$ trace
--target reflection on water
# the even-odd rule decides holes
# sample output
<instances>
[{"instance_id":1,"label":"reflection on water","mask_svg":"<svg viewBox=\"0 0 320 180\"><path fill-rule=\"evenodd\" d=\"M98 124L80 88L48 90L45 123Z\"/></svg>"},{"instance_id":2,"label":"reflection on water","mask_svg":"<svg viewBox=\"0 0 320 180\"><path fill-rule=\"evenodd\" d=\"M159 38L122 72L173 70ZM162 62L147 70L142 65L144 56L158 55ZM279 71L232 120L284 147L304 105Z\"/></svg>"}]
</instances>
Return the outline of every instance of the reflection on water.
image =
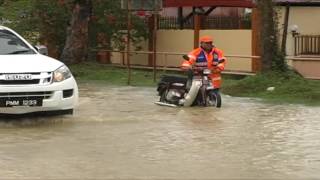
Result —
<instances>
[{"instance_id":1,"label":"reflection on water","mask_svg":"<svg viewBox=\"0 0 320 180\"><path fill-rule=\"evenodd\" d=\"M100 84L80 84L80 104L74 116L27 117L17 120L0 120L0 178L50 178L59 179L74 178L81 179L88 178L137 179L141 178L148 179L168 178L172 179L253 178L268 179L272 178L293 179L320 178L320 123L318 123L320 114L320 107L308 107L297 105L276 105L262 103L255 99L239 98L223 96L223 107L219 109L198 107L184 108L173 108L158 106L152 103L158 99L154 88L123 87L113 87Z\"/></svg>"}]
</instances>

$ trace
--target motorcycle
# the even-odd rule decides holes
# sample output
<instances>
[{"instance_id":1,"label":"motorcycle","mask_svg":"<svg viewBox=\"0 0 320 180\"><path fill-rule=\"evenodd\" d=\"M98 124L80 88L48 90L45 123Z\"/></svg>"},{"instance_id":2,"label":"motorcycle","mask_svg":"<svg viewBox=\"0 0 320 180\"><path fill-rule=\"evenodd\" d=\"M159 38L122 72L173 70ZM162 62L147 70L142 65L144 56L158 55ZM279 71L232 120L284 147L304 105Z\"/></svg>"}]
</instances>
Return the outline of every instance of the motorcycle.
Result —
<instances>
[{"instance_id":1,"label":"motorcycle","mask_svg":"<svg viewBox=\"0 0 320 180\"><path fill-rule=\"evenodd\" d=\"M182 106L193 106L197 105L204 106L211 106L215 107L220 108L222 103L221 96L219 90L213 85L209 75L213 72L207 68L197 68L193 67L192 69L188 70L188 77L184 77L173 75L164 75L158 84L157 90L160 97L159 101L155 103L163 106L177 107ZM189 56L185 55L183 57L185 60L189 60ZM219 63L225 62L224 60L220 60Z\"/></svg>"}]
</instances>

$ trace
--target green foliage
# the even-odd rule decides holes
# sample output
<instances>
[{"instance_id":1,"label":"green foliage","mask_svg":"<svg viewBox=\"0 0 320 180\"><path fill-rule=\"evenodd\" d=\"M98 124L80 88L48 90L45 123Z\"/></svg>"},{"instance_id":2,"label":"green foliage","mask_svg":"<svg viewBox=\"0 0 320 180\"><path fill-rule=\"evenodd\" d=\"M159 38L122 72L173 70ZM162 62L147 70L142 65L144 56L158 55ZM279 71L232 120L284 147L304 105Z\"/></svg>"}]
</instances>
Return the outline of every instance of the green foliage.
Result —
<instances>
[{"instance_id":1,"label":"green foliage","mask_svg":"<svg viewBox=\"0 0 320 180\"><path fill-rule=\"evenodd\" d=\"M38 26L34 29L40 33L39 41L46 44L50 43L54 46L61 52L64 46L65 41L66 37L66 31L69 20L71 16L71 13L66 5L62 4L55 0L46 1L40 0L35 0L35 5L34 3L33 10L34 18L32 18L32 23Z\"/></svg>"},{"instance_id":2,"label":"green foliage","mask_svg":"<svg viewBox=\"0 0 320 180\"><path fill-rule=\"evenodd\" d=\"M66 26L68 22L69 18L68 10L64 6L59 6L58 1L52 0L48 1L38 0L10 0L12 1L7 1L3 4L1 12L3 12L1 17L5 19L4 25L8 26L16 31L28 40L35 44L36 43L43 40L44 36L46 39L46 41L50 41L50 43L56 44L60 50L62 46L63 47L65 39L66 33Z\"/></svg>"},{"instance_id":3,"label":"green foliage","mask_svg":"<svg viewBox=\"0 0 320 180\"><path fill-rule=\"evenodd\" d=\"M125 43L127 24L127 11L121 8L121 1L117 0L93 0L92 19L90 26L90 37L92 47L108 49L109 48L113 48L123 50L125 47ZM131 42L137 47L140 41L147 38L147 29L146 25L142 19L136 16L132 15L132 21Z\"/></svg>"},{"instance_id":4,"label":"green foliage","mask_svg":"<svg viewBox=\"0 0 320 180\"><path fill-rule=\"evenodd\" d=\"M34 0L18 0L6 1L2 0L2 4L0 7L0 17L3 21L3 25L8 26L24 36L31 38L27 40L32 40L32 38L33 37L28 36L30 32L34 27L36 25L34 25L28 22L32 17L32 8L34 4Z\"/></svg>"},{"instance_id":5,"label":"green foliage","mask_svg":"<svg viewBox=\"0 0 320 180\"><path fill-rule=\"evenodd\" d=\"M57 50L58 54L61 53L65 43L67 28L70 21L72 10L75 3L79 1L80 3L86 0L66 0L62 1L56 0L1 0L4 3L0 7L0 19L5 17L6 26L8 26L24 36L28 40L34 43L40 42L43 44L49 45L49 51L52 47ZM126 11L121 9L119 0L92 0L92 20L89 26L90 38L90 46L94 48L98 47L105 48L114 48L123 49L125 45L126 25ZM134 45L138 46L140 41L147 37L147 30L146 25L142 19L133 15L132 20L133 27L131 40ZM103 43L97 41L97 37L99 33L103 33L106 37Z\"/></svg>"}]
</instances>

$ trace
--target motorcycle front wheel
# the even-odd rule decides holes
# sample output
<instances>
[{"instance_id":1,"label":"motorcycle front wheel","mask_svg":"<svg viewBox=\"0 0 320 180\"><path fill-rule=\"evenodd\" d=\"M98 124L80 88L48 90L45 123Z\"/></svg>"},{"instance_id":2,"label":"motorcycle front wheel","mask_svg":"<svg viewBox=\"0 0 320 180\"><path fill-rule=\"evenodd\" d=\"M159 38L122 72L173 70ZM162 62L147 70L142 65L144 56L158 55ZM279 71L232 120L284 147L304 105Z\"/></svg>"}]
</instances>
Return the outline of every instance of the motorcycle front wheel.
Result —
<instances>
[{"instance_id":1,"label":"motorcycle front wheel","mask_svg":"<svg viewBox=\"0 0 320 180\"><path fill-rule=\"evenodd\" d=\"M168 91L164 91L160 96L160 97L159 101L165 103L167 103L166 96L166 92Z\"/></svg>"},{"instance_id":2,"label":"motorcycle front wheel","mask_svg":"<svg viewBox=\"0 0 320 180\"><path fill-rule=\"evenodd\" d=\"M219 91L210 91L209 93L208 91L207 101L207 105L210 106L216 107L219 108L221 107L222 103L221 95L220 95Z\"/></svg>"}]
</instances>

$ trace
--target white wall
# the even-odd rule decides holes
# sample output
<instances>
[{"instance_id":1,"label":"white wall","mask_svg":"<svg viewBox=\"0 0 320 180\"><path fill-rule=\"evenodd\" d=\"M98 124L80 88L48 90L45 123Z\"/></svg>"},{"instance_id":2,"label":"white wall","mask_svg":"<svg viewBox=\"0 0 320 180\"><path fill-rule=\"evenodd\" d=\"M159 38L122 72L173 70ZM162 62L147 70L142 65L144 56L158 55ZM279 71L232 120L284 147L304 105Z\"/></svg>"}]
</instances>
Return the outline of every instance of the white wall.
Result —
<instances>
[{"instance_id":1,"label":"white wall","mask_svg":"<svg viewBox=\"0 0 320 180\"><path fill-rule=\"evenodd\" d=\"M290 29L293 25L297 25L298 27L298 32L303 35L320 35L320 7L304 7L294 6L290 8L288 27L287 43L286 47L287 55L292 56L294 55L294 39L291 34ZM279 16L279 20L280 40L282 39L283 27L285 15L285 7L278 7Z\"/></svg>"}]
</instances>

